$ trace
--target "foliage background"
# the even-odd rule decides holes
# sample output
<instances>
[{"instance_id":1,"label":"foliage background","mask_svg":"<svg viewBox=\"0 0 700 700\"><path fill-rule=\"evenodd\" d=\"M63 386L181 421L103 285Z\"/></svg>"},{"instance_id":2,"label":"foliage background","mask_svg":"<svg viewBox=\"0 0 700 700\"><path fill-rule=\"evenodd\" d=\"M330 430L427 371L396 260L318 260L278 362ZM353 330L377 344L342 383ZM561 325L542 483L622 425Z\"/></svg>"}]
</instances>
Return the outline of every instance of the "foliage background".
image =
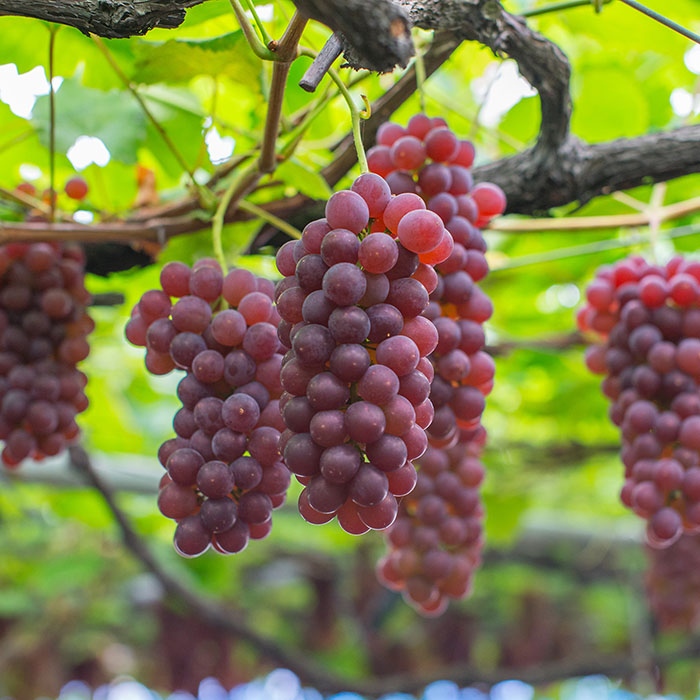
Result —
<instances>
[{"instance_id":1,"label":"foliage background","mask_svg":"<svg viewBox=\"0 0 700 700\"><path fill-rule=\"evenodd\" d=\"M623 652L646 654L653 642L663 649L677 640L654 630L641 589L645 559L639 542L641 523L617 501L623 471L615 451L617 437L596 379L585 370L579 345L559 351L521 347L497 359L497 382L484 418L491 439L485 457L488 554L471 599L453 606L444 619L425 621L373 581L372 566L383 548L379 534L355 540L335 526L307 526L296 513L294 488L287 506L276 514L272 536L238 556L180 560L171 547L172 524L157 513L154 494L161 471L153 454L170 433L177 377L154 378L144 371L141 352L123 341L123 327L133 303L158 280L158 265L87 281L91 292L118 291L127 297L124 306L92 309L97 326L89 359L84 363L91 406L81 418L87 449L126 491L119 499L160 560L181 579L245 612L255 628L290 645L309 649L329 668L352 675L412 668L428 670L444 662L469 660L481 669L533 663ZM159 689L195 688L203 676L216 675L225 685L248 679L270 666L245 644L217 634L167 600L122 547L115 527L98 494L67 483L73 476L61 459L0 476L0 693L23 699L54 692L72 676L95 684L125 672ZM179 30L155 30L143 38L107 41L109 49L197 175L213 172L215 155L247 152L260 140L270 68L251 56L226 0L212 0L191 10ZM531 23L565 51L573 65L574 133L589 142L642 134L699 121L700 48L616 1L597 15L588 7L533 17ZM91 189L78 217L103 219L128 212L138 193L137 165L153 170L161 202L181 195L187 182L181 168L90 38L64 26L56 37L55 73L63 79L57 92L57 183L75 174L76 138L97 137L108 151L83 150L99 159L81 170ZM549 252L596 241L625 240L631 231L612 228L599 231L487 234L493 271L484 284L497 309L489 327L489 344L529 340L572 331L574 308L597 266L625 255L624 248L544 261ZM513 62L503 63L478 44L464 43L426 86L428 114L446 116L453 130L475 140L479 163L494 160L532 144L539 125L539 102L518 80ZM41 92L48 59L48 26L33 19L0 18L0 186L10 189L31 176L40 191L48 186L48 97L18 101L19 91ZM334 99L312 125L294 159L281 167L257 201L299 191L321 199L330 193L317 171L332 158L329 149L350 127L343 100ZM244 255L261 224L253 222L225 227L224 240L230 262L275 276L269 248ZM700 222L692 215L664 226L654 242L632 249L665 261L675 251L694 256L698 237L668 238L666 229ZM209 232L173 239L158 259L192 261L211 252ZM648 1L648 5L698 32L698 0ZM308 62L302 58L293 65L283 111L288 119L316 98L295 87ZM631 208L614 197L601 197L584 206L553 212L557 216L629 213ZM668 669L667 687L687 694L696 689L700 674L692 661ZM279 36L293 7L286 0L259 7L272 36ZM688 176L667 184L666 204L697 196L700 176ZM399 74L367 77L352 91L378 97ZM319 50L329 32L315 23L305 32L304 43ZM532 551L544 546L552 557L545 568L512 553ZM420 108L414 96L394 116L401 124ZM518 12L545 4L539 0L511 0L503 5ZM19 221L24 212L3 200L0 217ZM594 573L612 557L622 573L605 577ZM643 203L651 200L651 186L628 192ZM628 679L646 689L652 678ZM71 210L72 201L61 197L59 206Z\"/></svg>"}]
</instances>

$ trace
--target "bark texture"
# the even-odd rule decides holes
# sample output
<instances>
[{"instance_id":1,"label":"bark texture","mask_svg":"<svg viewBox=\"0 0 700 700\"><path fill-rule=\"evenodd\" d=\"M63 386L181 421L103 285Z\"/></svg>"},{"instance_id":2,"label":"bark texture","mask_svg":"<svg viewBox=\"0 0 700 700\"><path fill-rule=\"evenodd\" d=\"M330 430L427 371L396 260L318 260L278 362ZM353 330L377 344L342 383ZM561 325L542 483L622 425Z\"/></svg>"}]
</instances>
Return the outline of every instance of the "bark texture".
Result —
<instances>
[{"instance_id":1,"label":"bark texture","mask_svg":"<svg viewBox=\"0 0 700 700\"><path fill-rule=\"evenodd\" d=\"M545 151L538 145L514 156L476 168L474 172L475 180L496 182L508 195L508 213L534 214L546 212L550 208L574 202L584 203L598 196L651 183L665 181L700 171L700 125L693 125L666 132L659 132L632 138L594 144L588 144L570 135L557 149Z\"/></svg>"},{"instance_id":2,"label":"bark texture","mask_svg":"<svg viewBox=\"0 0 700 700\"><path fill-rule=\"evenodd\" d=\"M353 67L360 67L382 72L390 71L398 65L404 68L414 51L410 30L411 25L408 15L401 6L389 0L298 0L293 0L298 10L308 17L321 22L342 35L346 58Z\"/></svg>"},{"instance_id":3,"label":"bark texture","mask_svg":"<svg viewBox=\"0 0 700 700\"><path fill-rule=\"evenodd\" d=\"M11 15L29 17L58 23L75 27L85 34L92 33L105 38L125 38L137 35L142 35L154 28L176 28L183 22L187 9L206 0L71 0L67 2L60 0L0 0L0 15Z\"/></svg>"}]
</instances>

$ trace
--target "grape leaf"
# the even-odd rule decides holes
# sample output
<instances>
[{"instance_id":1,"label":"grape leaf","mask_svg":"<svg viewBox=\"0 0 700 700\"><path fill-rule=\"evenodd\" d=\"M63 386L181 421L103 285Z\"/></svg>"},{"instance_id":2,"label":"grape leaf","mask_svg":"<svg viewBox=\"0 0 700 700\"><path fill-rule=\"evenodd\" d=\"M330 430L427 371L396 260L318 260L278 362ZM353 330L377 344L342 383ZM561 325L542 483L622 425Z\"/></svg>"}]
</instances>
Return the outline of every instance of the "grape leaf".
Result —
<instances>
[{"instance_id":1,"label":"grape leaf","mask_svg":"<svg viewBox=\"0 0 700 700\"><path fill-rule=\"evenodd\" d=\"M281 178L286 184L293 187L303 194L315 199L327 199L332 195L332 190L326 181L317 170L314 170L296 159L291 159L283 163L277 168L275 173L277 177Z\"/></svg>"},{"instance_id":2,"label":"grape leaf","mask_svg":"<svg viewBox=\"0 0 700 700\"><path fill-rule=\"evenodd\" d=\"M126 163L136 163L137 153L146 135L145 116L133 96L119 90L104 91L83 86L78 74L62 82L56 94L56 149L65 153L81 135L96 137L102 140L114 159ZM45 95L37 100L32 117L32 122L37 130L40 142L47 147L49 143L49 98Z\"/></svg>"},{"instance_id":3,"label":"grape leaf","mask_svg":"<svg viewBox=\"0 0 700 700\"><path fill-rule=\"evenodd\" d=\"M136 56L134 80L141 83L174 82L187 82L198 75L225 76L254 89L258 83L258 64L248 45L242 32L238 30L210 39L173 39L160 43L140 41L135 50Z\"/></svg>"}]
</instances>

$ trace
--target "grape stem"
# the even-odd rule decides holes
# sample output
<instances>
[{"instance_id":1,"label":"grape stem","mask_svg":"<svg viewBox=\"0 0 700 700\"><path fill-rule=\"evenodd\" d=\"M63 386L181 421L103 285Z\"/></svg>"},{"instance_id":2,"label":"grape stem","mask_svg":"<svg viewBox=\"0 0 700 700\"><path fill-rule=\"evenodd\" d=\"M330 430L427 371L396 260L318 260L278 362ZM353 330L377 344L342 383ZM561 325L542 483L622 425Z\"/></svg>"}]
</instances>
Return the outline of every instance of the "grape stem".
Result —
<instances>
[{"instance_id":1,"label":"grape stem","mask_svg":"<svg viewBox=\"0 0 700 700\"><path fill-rule=\"evenodd\" d=\"M286 142L280 150L280 158L285 160L291 157L306 131L314 120L323 112L330 102L331 102L341 94L339 90L331 92L330 87L323 96L319 98L316 104L302 114L299 123L285 135ZM367 78L371 75L368 71L357 76L351 82L349 87L351 87ZM363 96L366 106L365 112L368 116L371 112L371 106L367 101L365 96Z\"/></svg>"},{"instance_id":2,"label":"grape stem","mask_svg":"<svg viewBox=\"0 0 700 700\"><path fill-rule=\"evenodd\" d=\"M264 25L261 21L257 12L254 2L251 0L246 0L246 3L257 27L263 42L265 46L269 46L272 41L271 37L268 34Z\"/></svg>"},{"instance_id":3,"label":"grape stem","mask_svg":"<svg viewBox=\"0 0 700 700\"><path fill-rule=\"evenodd\" d=\"M180 166L188 175L193 187L198 194L201 203L206 204L210 198L207 191L196 181L193 171L187 163L184 157L163 127L155 117L141 95L120 67L101 38L91 33L91 38L103 55L115 73L127 89L135 98L144 114L157 131Z\"/></svg>"},{"instance_id":4,"label":"grape stem","mask_svg":"<svg viewBox=\"0 0 700 700\"><path fill-rule=\"evenodd\" d=\"M274 171L277 162L276 153L276 144L279 131L280 122L283 100L290 64L277 62L273 66L272 77L261 152L259 163L260 173L270 173Z\"/></svg>"},{"instance_id":5,"label":"grape stem","mask_svg":"<svg viewBox=\"0 0 700 700\"><path fill-rule=\"evenodd\" d=\"M55 140L56 123L55 100L55 91L53 83L54 71L54 61L55 37L59 26L51 24L49 28L49 54L48 58L49 78L50 127L49 138L50 142L49 146L50 192L50 198L49 219L52 224L55 220L56 216L56 194L55 171L55 153L56 149Z\"/></svg>"},{"instance_id":6,"label":"grape stem","mask_svg":"<svg viewBox=\"0 0 700 700\"><path fill-rule=\"evenodd\" d=\"M274 52L262 43L248 17L244 8L239 0L230 0L230 3L246 39L250 47L254 54L263 60L268 60L272 61L276 60ZM254 18L259 22L257 18L257 14L253 13ZM267 45L271 42L268 38ZM264 39L267 34L263 34Z\"/></svg>"},{"instance_id":7,"label":"grape stem","mask_svg":"<svg viewBox=\"0 0 700 700\"><path fill-rule=\"evenodd\" d=\"M287 222L262 208L246 200L240 200L237 208L252 214L280 230L288 234L291 238L300 239L302 234L298 229Z\"/></svg>"},{"instance_id":8,"label":"grape stem","mask_svg":"<svg viewBox=\"0 0 700 700\"><path fill-rule=\"evenodd\" d=\"M425 64L424 62L422 53L418 50L414 59L416 79L418 96L419 96L420 109L423 114L426 114L426 96L424 86L426 78Z\"/></svg>"},{"instance_id":9,"label":"grape stem","mask_svg":"<svg viewBox=\"0 0 700 700\"><path fill-rule=\"evenodd\" d=\"M368 165L361 133L361 117L369 118L369 103L364 95L363 98L366 106L363 111L358 108L347 87L338 74L334 69L329 67L327 73L336 85L349 108L351 116L352 130L353 138L361 173L365 173L369 172ZM300 55L316 59L317 53L310 49L304 47L300 49Z\"/></svg>"},{"instance_id":10,"label":"grape stem","mask_svg":"<svg viewBox=\"0 0 700 700\"><path fill-rule=\"evenodd\" d=\"M276 62L273 66L272 78L259 164L260 173L265 174L273 172L277 164L276 149L286 83L291 63L297 58L298 44L308 20L299 13L295 13L277 47L276 53L277 57Z\"/></svg>"}]
</instances>

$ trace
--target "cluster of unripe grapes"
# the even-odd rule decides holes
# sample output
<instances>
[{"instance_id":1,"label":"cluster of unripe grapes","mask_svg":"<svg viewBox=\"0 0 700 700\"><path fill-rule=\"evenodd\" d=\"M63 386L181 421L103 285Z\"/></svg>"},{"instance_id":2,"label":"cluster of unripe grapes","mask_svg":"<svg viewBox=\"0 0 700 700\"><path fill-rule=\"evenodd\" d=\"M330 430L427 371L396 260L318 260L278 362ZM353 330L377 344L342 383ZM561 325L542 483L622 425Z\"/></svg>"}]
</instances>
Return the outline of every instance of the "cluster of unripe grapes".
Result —
<instances>
[{"instance_id":1,"label":"cluster of unripe grapes","mask_svg":"<svg viewBox=\"0 0 700 700\"><path fill-rule=\"evenodd\" d=\"M646 591L651 610L660 627L666 629L672 628L688 631L695 629L700 621L700 537L692 534L685 534L667 548L648 548L648 559L649 565L646 575Z\"/></svg>"},{"instance_id":2,"label":"cluster of unripe grapes","mask_svg":"<svg viewBox=\"0 0 700 700\"><path fill-rule=\"evenodd\" d=\"M180 262L167 263L160 272L161 289L147 291L135 307L125 333L131 343L147 348L145 360L148 371L160 375L178 368L186 373L176 389L182 405L172 421L177 436L164 442L157 455L166 472L161 481L158 505L163 514L178 521L174 536L175 547L183 556L197 556L211 547L223 554L242 552L250 539L262 539L270 533L272 510L283 504L290 479L279 452L280 431L284 428L279 409L281 356L277 330L278 316L272 301L274 284L242 269L231 269L225 276L217 261L204 258L191 268Z\"/></svg>"},{"instance_id":3,"label":"cluster of unripe grapes","mask_svg":"<svg viewBox=\"0 0 700 700\"><path fill-rule=\"evenodd\" d=\"M449 597L460 598L468 593L473 572L478 565L483 542L482 529L483 510L478 489L484 470L478 458L487 435L480 423L486 396L493 386L494 362L483 350L485 339L482 324L491 317L493 308L490 300L476 284L487 275L486 244L479 228L505 209L505 198L499 187L486 183L474 187L470 169L475 154L471 143L457 139L441 119L428 120L420 114L410 120L406 129L394 124L385 124L378 132L378 146L369 153L370 168L385 172L398 201L420 195L441 220L451 238L450 256L436 263L422 278L430 294L430 302L423 315L432 321L438 333L438 341L430 357L432 368L430 399L436 413L426 431L430 446L419 462L417 488L401 502L396 523L387 532L388 553L378 566L378 575L391 589L403 591L407 600L425 614L441 614Z\"/></svg>"},{"instance_id":4,"label":"cluster of unripe grapes","mask_svg":"<svg viewBox=\"0 0 700 700\"><path fill-rule=\"evenodd\" d=\"M84 391L88 378L75 366L90 353L86 337L95 327L85 308L91 297L84 287L84 256L81 248L55 243L10 244L0 247L0 438L5 442L1 460L5 466L13 467L26 458L40 459L57 454L80 433L74 417L88 406L88 401Z\"/></svg>"},{"instance_id":5,"label":"cluster of unripe grapes","mask_svg":"<svg viewBox=\"0 0 700 700\"><path fill-rule=\"evenodd\" d=\"M599 338L598 344L588 347L586 361L590 371L607 375L602 384L603 393L611 400L610 417L621 430L623 446L621 455L625 468L625 481L621 495L623 503L648 521L647 538L652 547L669 546L685 532L697 532L700 528L700 309L700 264L675 257L665 266L650 264L637 255L601 269L587 290L587 304L577 315L581 331L595 333Z\"/></svg>"}]
</instances>

